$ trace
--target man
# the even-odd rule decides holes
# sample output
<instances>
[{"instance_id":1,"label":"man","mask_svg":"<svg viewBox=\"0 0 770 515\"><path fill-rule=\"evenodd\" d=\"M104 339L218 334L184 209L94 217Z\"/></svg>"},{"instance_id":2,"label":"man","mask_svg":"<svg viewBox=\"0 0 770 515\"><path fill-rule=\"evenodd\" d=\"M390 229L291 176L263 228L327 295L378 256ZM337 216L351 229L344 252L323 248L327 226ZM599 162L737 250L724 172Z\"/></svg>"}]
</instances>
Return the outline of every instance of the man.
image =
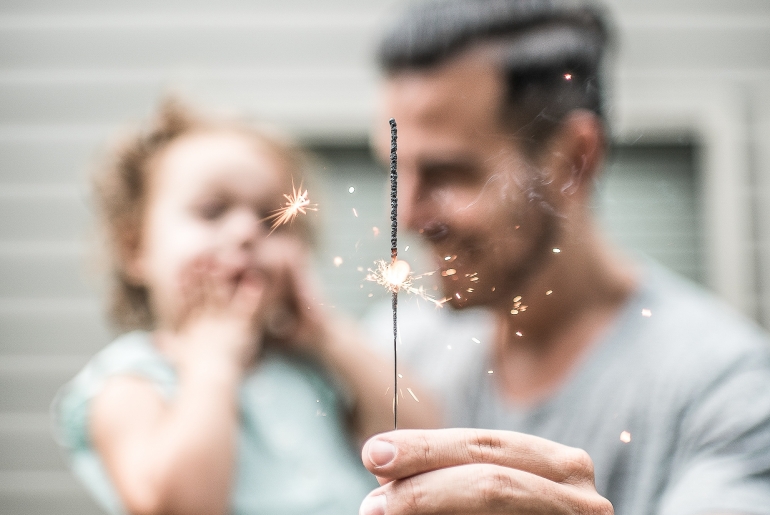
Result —
<instances>
[{"instance_id":1,"label":"man","mask_svg":"<svg viewBox=\"0 0 770 515\"><path fill-rule=\"evenodd\" d=\"M443 293L455 309L486 307L493 316L475 327L449 319L430 325L428 311L401 317L402 355L409 366L443 400L449 426L480 428L388 433L369 440L363 451L364 462L384 485L365 499L361 513L609 513L625 514L770 513L770 361L766 336L716 300L654 265L638 265L617 254L603 239L589 205L606 148L599 69L607 34L599 16L588 8L560 6L537 0L457 0L422 4L399 21L382 45L381 62L386 74L384 93L385 114L396 118L399 128L399 214L403 222L423 237L440 268Z\"/></svg>"}]
</instances>

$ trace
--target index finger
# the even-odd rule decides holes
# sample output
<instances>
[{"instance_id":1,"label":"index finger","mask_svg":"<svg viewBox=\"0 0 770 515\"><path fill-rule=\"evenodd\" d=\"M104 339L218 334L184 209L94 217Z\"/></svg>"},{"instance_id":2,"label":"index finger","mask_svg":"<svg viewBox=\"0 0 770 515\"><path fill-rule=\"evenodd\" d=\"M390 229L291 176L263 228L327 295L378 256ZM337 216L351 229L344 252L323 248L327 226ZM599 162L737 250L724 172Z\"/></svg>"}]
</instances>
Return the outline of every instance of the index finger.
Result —
<instances>
[{"instance_id":1,"label":"index finger","mask_svg":"<svg viewBox=\"0 0 770 515\"><path fill-rule=\"evenodd\" d=\"M558 483L581 485L594 483L593 462L585 451L563 445L535 436L509 431L473 429L441 429L437 430L401 430L380 434L367 441L362 451L362 460L367 469L380 478L390 480L407 478L419 474L439 469L469 464L494 464L531 473Z\"/></svg>"}]
</instances>

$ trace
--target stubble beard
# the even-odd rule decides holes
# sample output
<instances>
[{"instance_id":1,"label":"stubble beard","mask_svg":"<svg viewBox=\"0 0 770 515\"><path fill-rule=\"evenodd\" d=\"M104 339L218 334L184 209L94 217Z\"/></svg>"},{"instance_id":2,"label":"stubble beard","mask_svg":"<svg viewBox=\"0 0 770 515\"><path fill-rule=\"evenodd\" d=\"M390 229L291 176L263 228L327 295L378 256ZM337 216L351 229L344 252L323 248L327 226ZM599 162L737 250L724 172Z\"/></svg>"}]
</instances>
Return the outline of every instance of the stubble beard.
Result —
<instances>
[{"instance_id":1,"label":"stubble beard","mask_svg":"<svg viewBox=\"0 0 770 515\"><path fill-rule=\"evenodd\" d=\"M553 249L557 242L561 231L561 218L551 209L538 206L533 208L540 213L539 228L532 238L527 252L518 257L515 262L495 260L478 277L477 283L465 276L477 272L472 265L478 255L479 261L498 252L494 244L483 246L459 244L456 248L463 248L469 250L456 252L458 257L454 267L457 271L454 276L441 277L440 287L447 302L452 308L460 310L472 307L483 307L509 310L513 296L523 293L554 257ZM442 270L452 267L452 263L446 265L443 261L448 252L434 247L433 253ZM497 245L513 245L513 243L500 241ZM498 247L501 254L509 254L504 248ZM468 292L467 288L472 288L473 292Z\"/></svg>"}]
</instances>

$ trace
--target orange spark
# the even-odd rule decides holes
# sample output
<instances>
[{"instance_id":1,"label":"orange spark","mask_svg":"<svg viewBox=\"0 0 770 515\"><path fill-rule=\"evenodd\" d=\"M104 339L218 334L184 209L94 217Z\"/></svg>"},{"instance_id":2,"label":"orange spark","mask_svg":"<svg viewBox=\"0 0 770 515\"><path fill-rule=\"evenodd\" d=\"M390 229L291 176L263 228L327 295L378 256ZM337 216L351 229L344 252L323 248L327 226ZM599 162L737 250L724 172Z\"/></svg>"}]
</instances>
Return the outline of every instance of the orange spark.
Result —
<instances>
[{"instance_id":1,"label":"orange spark","mask_svg":"<svg viewBox=\"0 0 770 515\"><path fill-rule=\"evenodd\" d=\"M295 188L294 183L292 178L292 193L283 195L287 201L283 206L273 211L265 220L272 220L271 233L277 229L280 225L291 224L298 214L306 214L307 211L317 211L317 204L311 204L308 197L308 193L307 188L302 192L302 182L299 188Z\"/></svg>"},{"instance_id":2,"label":"orange spark","mask_svg":"<svg viewBox=\"0 0 770 515\"><path fill-rule=\"evenodd\" d=\"M414 275L409 264L403 260L396 260L390 263L383 260L379 260L374 263L378 266L375 270L369 268L366 280L373 282L385 287L388 291L393 292L403 291L407 293L412 294L431 302L438 307L442 307L447 299L437 300L426 291L422 285L418 287L414 287L414 281L433 274L433 272L418 275Z\"/></svg>"}]
</instances>

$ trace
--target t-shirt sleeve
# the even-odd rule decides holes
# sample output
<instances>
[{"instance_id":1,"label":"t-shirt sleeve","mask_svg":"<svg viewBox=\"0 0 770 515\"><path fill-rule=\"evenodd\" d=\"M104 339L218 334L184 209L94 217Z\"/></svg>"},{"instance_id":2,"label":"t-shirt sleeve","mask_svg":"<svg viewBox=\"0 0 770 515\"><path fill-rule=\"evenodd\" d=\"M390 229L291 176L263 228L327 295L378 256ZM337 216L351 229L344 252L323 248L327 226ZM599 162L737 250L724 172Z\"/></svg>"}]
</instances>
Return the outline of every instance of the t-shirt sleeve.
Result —
<instances>
[{"instance_id":1,"label":"t-shirt sleeve","mask_svg":"<svg viewBox=\"0 0 770 515\"><path fill-rule=\"evenodd\" d=\"M770 514L770 364L765 356L756 358L725 374L711 386L688 408L682 420L676 454L673 461L672 480L662 498L658 515L682 515L708 513L742 513L756 515Z\"/></svg>"},{"instance_id":2,"label":"t-shirt sleeve","mask_svg":"<svg viewBox=\"0 0 770 515\"><path fill-rule=\"evenodd\" d=\"M149 342L145 333L136 332L124 335L93 357L78 375L60 389L53 402L51 408L54 435L60 445L73 454L92 448L89 432L90 406L92 400L101 392L106 381L111 378L120 375L130 375L146 379L156 386L162 395L167 396L172 394L175 382L174 372L170 365L157 353Z\"/></svg>"},{"instance_id":3,"label":"t-shirt sleeve","mask_svg":"<svg viewBox=\"0 0 770 515\"><path fill-rule=\"evenodd\" d=\"M147 333L136 331L122 336L106 347L90 360L77 376L59 390L51 406L53 436L66 453L73 472L107 512L114 515L126 513L93 445L89 427L91 402L102 390L107 380L118 375L130 375L147 379L166 398L174 394L175 374L173 368L152 346Z\"/></svg>"}]
</instances>

